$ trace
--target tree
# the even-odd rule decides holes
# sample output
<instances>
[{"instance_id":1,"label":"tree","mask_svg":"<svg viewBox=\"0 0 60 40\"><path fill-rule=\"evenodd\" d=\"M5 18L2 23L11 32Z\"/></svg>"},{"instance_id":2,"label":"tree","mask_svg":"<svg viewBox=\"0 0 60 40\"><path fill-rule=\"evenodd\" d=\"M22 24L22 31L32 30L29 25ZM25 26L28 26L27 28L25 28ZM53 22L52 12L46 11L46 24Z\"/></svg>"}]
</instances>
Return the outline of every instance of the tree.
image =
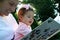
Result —
<instances>
[{"instance_id":1,"label":"tree","mask_svg":"<svg viewBox=\"0 0 60 40\"><path fill-rule=\"evenodd\" d=\"M39 16L39 19L34 22L38 21L39 22L41 20L42 22L49 18L49 17L55 18L56 17L54 9L56 9L57 11L60 12L60 0L23 0L23 2L22 3L28 3L31 4L36 9L36 15L38 15ZM57 39L60 40L59 36L60 36L60 33L59 33L50 39L48 40L57 40ZM55 5L56 3L59 3L59 7L58 8L57 9ZM59 9L58 8L59 8ZM37 17L37 16L36 16ZM34 25L33 25L34 26Z\"/></svg>"},{"instance_id":2,"label":"tree","mask_svg":"<svg viewBox=\"0 0 60 40\"><path fill-rule=\"evenodd\" d=\"M23 0L23 2L21 3L28 4L28 3L36 9L36 13L35 14L37 15L35 17L36 19L35 20L34 23L33 23L34 25L33 25L34 27L33 28L34 28L38 26L38 22L41 20L42 22L49 18L49 17L55 18L57 16L55 15L55 11L54 11L55 5L53 5L54 4L54 1L51 1L51 0L34 0L32 1L32 0ZM34 25L36 25L35 27ZM37 19L39 19L37 20ZM38 18L39 17L39 18Z\"/></svg>"},{"instance_id":3,"label":"tree","mask_svg":"<svg viewBox=\"0 0 60 40\"><path fill-rule=\"evenodd\" d=\"M38 22L41 20L42 22L49 18L49 17L55 18L56 17L54 9L56 9L60 13L60 0L23 0L23 2L21 2L27 4L28 3L31 4L36 9L36 16L35 17L36 19L34 19L34 23L32 24L32 29L33 29L38 26ZM57 34L57 35L55 35L55 36L48 40L57 40L57 39L60 40L60 37L59 36L60 36L60 33ZM58 8L57 9L55 5L57 3L59 4ZM15 18L17 19L15 14L13 14ZM38 19L39 16L39 19ZM37 19L38 19L38 20Z\"/></svg>"},{"instance_id":4,"label":"tree","mask_svg":"<svg viewBox=\"0 0 60 40\"><path fill-rule=\"evenodd\" d=\"M38 20L44 21L50 17L55 18L56 15L54 15L55 12L54 11L55 5L52 4L55 3L50 0L32 0L34 1L30 0L23 0L23 3L28 3L32 5L36 10L36 14L40 16L39 17L40 19Z\"/></svg>"},{"instance_id":5,"label":"tree","mask_svg":"<svg viewBox=\"0 0 60 40\"><path fill-rule=\"evenodd\" d=\"M56 9L60 14L60 0L53 0L55 5L57 2L59 4L57 9L56 7Z\"/></svg>"}]
</instances>

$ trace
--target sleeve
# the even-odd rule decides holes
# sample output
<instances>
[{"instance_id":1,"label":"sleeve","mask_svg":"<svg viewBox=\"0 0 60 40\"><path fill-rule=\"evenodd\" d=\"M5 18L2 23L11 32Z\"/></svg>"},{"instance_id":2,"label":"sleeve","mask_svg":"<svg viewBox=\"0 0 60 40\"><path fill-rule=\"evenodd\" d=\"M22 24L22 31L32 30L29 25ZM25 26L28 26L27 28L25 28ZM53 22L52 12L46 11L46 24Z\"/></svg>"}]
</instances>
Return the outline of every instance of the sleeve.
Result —
<instances>
[{"instance_id":1,"label":"sleeve","mask_svg":"<svg viewBox=\"0 0 60 40\"><path fill-rule=\"evenodd\" d=\"M16 33L15 38L16 40L20 40L21 39L29 33L26 25L21 25L18 29Z\"/></svg>"}]
</instances>

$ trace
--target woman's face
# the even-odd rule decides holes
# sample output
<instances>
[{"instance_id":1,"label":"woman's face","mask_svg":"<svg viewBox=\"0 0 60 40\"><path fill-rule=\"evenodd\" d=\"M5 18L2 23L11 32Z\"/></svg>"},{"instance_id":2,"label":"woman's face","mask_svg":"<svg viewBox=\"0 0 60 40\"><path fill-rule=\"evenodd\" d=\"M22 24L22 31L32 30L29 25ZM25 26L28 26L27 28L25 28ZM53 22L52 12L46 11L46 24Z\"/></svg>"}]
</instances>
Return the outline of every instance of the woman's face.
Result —
<instances>
[{"instance_id":1,"label":"woman's face","mask_svg":"<svg viewBox=\"0 0 60 40\"><path fill-rule=\"evenodd\" d=\"M12 12L14 12L16 7L18 3L18 0L5 0L0 4L2 4L0 9L0 13L4 14L2 15L7 15Z\"/></svg>"},{"instance_id":2,"label":"woman's face","mask_svg":"<svg viewBox=\"0 0 60 40\"><path fill-rule=\"evenodd\" d=\"M22 17L22 22L28 25L31 25L33 23L34 19L34 12L32 11L27 11L29 12L25 12L27 13L23 15L25 16Z\"/></svg>"}]
</instances>

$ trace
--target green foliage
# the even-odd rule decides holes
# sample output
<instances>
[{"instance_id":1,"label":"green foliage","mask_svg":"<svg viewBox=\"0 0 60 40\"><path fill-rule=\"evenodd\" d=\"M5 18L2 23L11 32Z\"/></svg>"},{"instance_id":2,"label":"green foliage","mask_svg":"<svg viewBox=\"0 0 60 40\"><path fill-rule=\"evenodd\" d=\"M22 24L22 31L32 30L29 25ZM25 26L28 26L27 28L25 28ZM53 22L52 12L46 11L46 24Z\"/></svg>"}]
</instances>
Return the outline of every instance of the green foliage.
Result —
<instances>
[{"instance_id":1,"label":"green foliage","mask_svg":"<svg viewBox=\"0 0 60 40\"><path fill-rule=\"evenodd\" d=\"M30 3L36 10L36 14L39 15L40 20L44 21L50 17L55 18L56 15L54 15L55 12L54 11L55 5L53 5L54 2L50 0L32 0L34 1L30 0L25 0L21 3Z\"/></svg>"},{"instance_id":2,"label":"green foliage","mask_svg":"<svg viewBox=\"0 0 60 40\"><path fill-rule=\"evenodd\" d=\"M18 24L18 17L16 13L11 14L13 15L17 22Z\"/></svg>"},{"instance_id":3,"label":"green foliage","mask_svg":"<svg viewBox=\"0 0 60 40\"><path fill-rule=\"evenodd\" d=\"M34 19L34 21L32 25L31 24L32 28L32 29L36 28L38 25L37 21Z\"/></svg>"},{"instance_id":4,"label":"green foliage","mask_svg":"<svg viewBox=\"0 0 60 40\"><path fill-rule=\"evenodd\" d=\"M38 23L41 19L42 22L49 18L50 17L55 18L56 15L54 14L55 12L54 11L55 5L53 5L54 3L54 1L48 0L23 0L23 2L21 3L27 4L31 4L31 6L33 6L36 10L36 14L34 23L32 25L32 29L33 29L38 26Z\"/></svg>"},{"instance_id":5,"label":"green foliage","mask_svg":"<svg viewBox=\"0 0 60 40\"><path fill-rule=\"evenodd\" d=\"M56 9L58 12L60 12L60 0L52 0L52 1L51 0L23 0L23 2L21 2L27 4L28 3L31 4L36 9L36 15L34 20L34 23L32 24L32 29L33 29L38 26L38 23L39 21L42 21L42 22L49 18L49 17L55 18L57 16L55 15L54 9ZM58 34L53 37L51 39L48 40L60 40L60 37L59 37L60 36L60 33L57 34ZM17 21L18 21L17 15L16 14L13 14L14 17L16 18ZM56 6L55 5L57 3L59 4L58 8L55 8ZM59 9L58 9L59 8Z\"/></svg>"},{"instance_id":6,"label":"green foliage","mask_svg":"<svg viewBox=\"0 0 60 40\"><path fill-rule=\"evenodd\" d=\"M32 5L36 9L36 16L35 17L37 17L37 19L35 19L34 23L33 23L32 28L34 29L36 27L38 26L38 23L41 20L42 22L49 18L49 17L55 18L56 17L54 9L56 9L58 12L60 12L59 10L60 10L60 1L59 0L53 0L51 1L51 0L23 0L23 2L22 3L26 3L26 4L28 3ZM51 39L48 40L60 40L60 37L59 37L60 36L60 33L57 34L58 34L51 38ZM59 9L58 8L55 8L57 6L54 4L59 3ZM39 16L39 19L38 19L37 15ZM38 20L37 19L38 19ZM34 23L35 23L35 24Z\"/></svg>"},{"instance_id":7,"label":"green foliage","mask_svg":"<svg viewBox=\"0 0 60 40\"><path fill-rule=\"evenodd\" d=\"M16 20L18 24L18 17L16 13L16 8L14 13L13 11L12 14Z\"/></svg>"},{"instance_id":8,"label":"green foliage","mask_svg":"<svg viewBox=\"0 0 60 40\"><path fill-rule=\"evenodd\" d=\"M55 4L58 3L59 4L58 8L55 9L60 13L60 0L54 0Z\"/></svg>"}]
</instances>

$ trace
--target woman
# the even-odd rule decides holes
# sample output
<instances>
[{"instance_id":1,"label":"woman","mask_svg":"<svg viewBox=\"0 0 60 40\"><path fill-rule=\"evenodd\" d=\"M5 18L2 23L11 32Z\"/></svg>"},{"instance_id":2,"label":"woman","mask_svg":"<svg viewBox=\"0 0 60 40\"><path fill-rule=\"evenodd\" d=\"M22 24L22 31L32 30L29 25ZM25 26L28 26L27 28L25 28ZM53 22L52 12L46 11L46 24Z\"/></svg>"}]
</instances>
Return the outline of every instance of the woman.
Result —
<instances>
[{"instance_id":1,"label":"woman","mask_svg":"<svg viewBox=\"0 0 60 40\"><path fill-rule=\"evenodd\" d=\"M18 2L18 0L1 0L3 1L0 0L0 40L11 40L13 38L14 32L12 25L10 25L8 21L5 20L6 18L9 14L9 13L14 12L15 9Z\"/></svg>"}]
</instances>

